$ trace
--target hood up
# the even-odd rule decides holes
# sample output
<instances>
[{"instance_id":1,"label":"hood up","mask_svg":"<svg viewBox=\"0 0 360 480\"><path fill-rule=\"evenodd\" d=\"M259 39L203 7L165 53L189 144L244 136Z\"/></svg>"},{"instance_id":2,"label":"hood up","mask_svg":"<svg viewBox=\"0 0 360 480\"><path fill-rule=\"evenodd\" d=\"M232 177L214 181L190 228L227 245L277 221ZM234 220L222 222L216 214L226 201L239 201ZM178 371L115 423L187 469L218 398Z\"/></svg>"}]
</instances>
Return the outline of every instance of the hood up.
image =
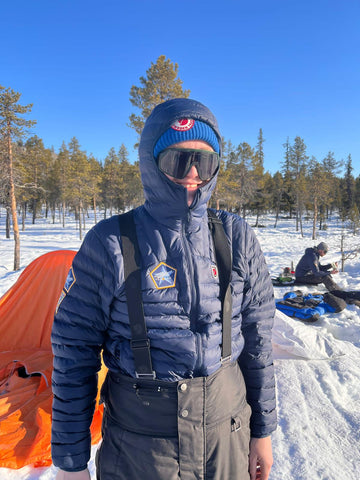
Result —
<instances>
[{"instance_id":1,"label":"hood up","mask_svg":"<svg viewBox=\"0 0 360 480\"><path fill-rule=\"evenodd\" d=\"M216 119L207 107L197 101L184 98L180 98L167 101L156 106L146 121L141 137L139 147L140 169L145 199L145 207L149 214L159 222L173 228L182 221L191 219L194 224L198 223L205 213L207 204L216 185L217 175L206 184L197 190L194 200L190 208L187 204L187 192L186 188L171 181L158 169L153 154L154 146L162 134L177 120L183 118L189 118L201 121L208 124L216 133L221 149L221 138Z\"/></svg>"}]
</instances>

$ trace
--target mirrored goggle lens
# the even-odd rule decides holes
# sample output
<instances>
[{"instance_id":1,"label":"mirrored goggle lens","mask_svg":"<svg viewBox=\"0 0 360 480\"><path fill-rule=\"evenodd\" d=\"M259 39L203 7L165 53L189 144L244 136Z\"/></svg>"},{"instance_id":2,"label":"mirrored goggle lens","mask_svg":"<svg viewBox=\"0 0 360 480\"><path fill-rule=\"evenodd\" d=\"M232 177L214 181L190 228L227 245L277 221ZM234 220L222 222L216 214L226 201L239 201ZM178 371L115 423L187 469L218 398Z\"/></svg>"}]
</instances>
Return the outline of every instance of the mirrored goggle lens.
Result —
<instances>
[{"instance_id":1,"label":"mirrored goggle lens","mask_svg":"<svg viewBox=\"0 0 360 480\"><path fill-rule=\"evenodd\" d=\"M219 155L215 152L204 150L173 149L169 148L161 152L157 160L158 168L164 173L178 179L182 179L186 177L192 166L195 165L197 169L200 179L204 181L211 179L215 174L219 167Z\"/></svg>"}]
</instances>

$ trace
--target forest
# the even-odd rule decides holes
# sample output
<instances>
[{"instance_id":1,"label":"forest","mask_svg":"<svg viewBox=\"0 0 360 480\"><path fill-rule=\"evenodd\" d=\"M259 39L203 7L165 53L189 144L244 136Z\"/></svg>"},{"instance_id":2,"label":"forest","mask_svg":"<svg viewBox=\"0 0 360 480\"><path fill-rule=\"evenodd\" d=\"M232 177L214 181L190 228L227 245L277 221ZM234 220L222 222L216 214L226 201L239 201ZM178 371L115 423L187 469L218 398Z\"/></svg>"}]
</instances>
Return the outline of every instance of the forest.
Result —
<instances>
[{"instance_id":1,"label":"forest","mask_svg":"<svg viewBox=\"0 0 360 480\"><path fill-rule=\"evenodd\" d=\"M81 146L75 135L68 143L64 141L58 152L45 146L46 140L29 134L29 129L36 124L36 120L28 120L23 117L31 112L32 105L20 105L20 92L0 86L0 204L6 212L6 238L10 238L12 228L15 237L14 269L19 269L19 225L24 230L26 217L31 215L33 224L41 211L54 223L59 221L64 227L68 213L73 213L78 223L80 239L86 222L87 210L92 209L103 218L140 205L143 201L142 189L138 161L130 162L127 148L123 142L118 148L111 147L103 160L86 153L86 146ZM279 158L275 174L264 170L264 145L266 141L263 131L260 127L256 145L251 145L245 141L235 146L230 139L222 138L223 151L217 186L211 201L213 207L234 212L244 217L250 214L256 217L255 227L261 226L261 216L269 212L275 215L275 229L280 215L294 219L294 228L302 234L303 219L312 220L314 240L317 230L327 229L327 218L334 212L338 213L342 222L356 234L360 221L360 176L354 177L351 153L346 159L336 159L330 150L324 159L317 159L309 153L304 139L298 136L290 140L284 131L283 158ZM146 77L140 77L140 86L132 86L130 93L130 103L141 111L140 115L131 114L129 127L133 128L140 134L145 120L154 105L170 98L189 96L190 90L183 90L181 81L178 77L178 65L161 55L147 71Z\"/></svg>"}]
</instances>

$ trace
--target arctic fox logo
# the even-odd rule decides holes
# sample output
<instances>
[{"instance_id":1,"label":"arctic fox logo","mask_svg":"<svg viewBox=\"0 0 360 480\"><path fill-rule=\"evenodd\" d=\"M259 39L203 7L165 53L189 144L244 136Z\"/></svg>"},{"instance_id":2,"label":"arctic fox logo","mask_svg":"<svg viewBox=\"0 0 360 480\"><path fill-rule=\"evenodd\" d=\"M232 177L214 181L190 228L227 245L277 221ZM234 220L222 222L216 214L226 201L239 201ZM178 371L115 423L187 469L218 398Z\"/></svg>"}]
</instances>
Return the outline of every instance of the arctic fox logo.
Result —
<instances>
[{"instance_id":1,"label":"arctic fox logo","mask_svg":"<svg viewBox=\"0 0 360 480\"><path fill-rule=\"evenodd\" d=\"M194 126L195 122L193 119L182 118L182 119L177 120L172 124L171 128L177 131L185 131L189 130Z\"/></svg>"},{"instance_id":2,"label":"arctic fox logo","mask_svg":"<svg viewBox=\"0 0 360 480\"><path fill-rule=\"evenodd\" d=\"M150 272L150 275L157 289L162 289L175 287L177 270L175 268L171 267L163 262L161 262L155 269Z\"/></svg>"}]
</instances>

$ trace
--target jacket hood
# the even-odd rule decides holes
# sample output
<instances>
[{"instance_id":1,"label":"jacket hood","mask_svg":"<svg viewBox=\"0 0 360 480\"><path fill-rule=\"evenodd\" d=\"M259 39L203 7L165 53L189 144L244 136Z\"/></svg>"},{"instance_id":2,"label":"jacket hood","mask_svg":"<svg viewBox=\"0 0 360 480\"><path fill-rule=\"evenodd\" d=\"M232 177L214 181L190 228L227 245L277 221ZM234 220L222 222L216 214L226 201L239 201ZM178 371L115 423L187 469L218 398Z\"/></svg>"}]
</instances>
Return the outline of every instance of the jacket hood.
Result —
<instances>
[{"instance_id":1,"label":"jacket hood","mask_svg":"<svg viewBox=\"0 0 360 480\"><path fill-rule=\"evenodd\" d=\"M169 100L156 106L146 121L141 136L139 147L140 169L145 199L145 207L151 216L161 223L174 227L178 223L190 218L196 223L204 216L208 202L215 187L217 179L217 175L206 184L197 190L194 200L190 208L187 204L187 192L186 188L171 181L157 167L153 153L156 142L165 131L177 120L183 118L189 118L201 121L208 124L217 135L221 150L221 138L216 119L209 109L198 101L184 98L178 98Z\"/></svg>"}]
</instances>

